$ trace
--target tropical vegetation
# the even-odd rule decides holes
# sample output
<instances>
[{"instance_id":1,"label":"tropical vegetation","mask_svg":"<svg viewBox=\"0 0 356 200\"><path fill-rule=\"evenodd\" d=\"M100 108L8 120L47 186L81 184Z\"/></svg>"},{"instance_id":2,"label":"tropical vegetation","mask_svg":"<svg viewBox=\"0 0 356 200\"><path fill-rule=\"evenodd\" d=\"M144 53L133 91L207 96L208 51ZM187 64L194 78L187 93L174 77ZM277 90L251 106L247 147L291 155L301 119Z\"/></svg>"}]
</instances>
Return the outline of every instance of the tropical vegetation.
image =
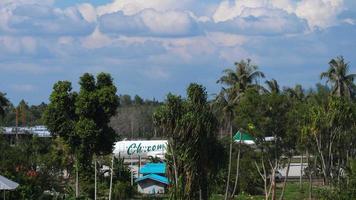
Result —
<instances>
[{"instance_id":1,"label":"tropical vegetation","mask_svg":"<svg viewBox=\"0 0 356 200\"><path fill-rule=\"evenodd\" d=\"M45 124L52 133L51 138L25 137L12 141L4 134L0 134L0 170L1 174L20 183L20 187L7 195L12 199L109 199L152 198L139 195L131 184L131 174L123 159L112 157L113 143L124 138L140 139L145 138L167 139L169 141L165 158L167 165L167 175L170 181L167 195L159 198L174 199L343 199L356 199L356 89L355 82L356 74L351 73L351 65L342 56L332 59L320 76L321 82L311 88L304 88L298 84L292 87L283 87L274 79L264 80L265 74L249 59L236 62L233 67L223 71L217 82L222 88L213 98L207 92L204 86L196 83L189 84L185 97L169 93L163 103L156 100L145 100L137 95L133 98L128 95L117 95L117 89L110 74L100 73L96 76L86 73L79 78L80 91L74 91L70 81L59 81L55 83L48 104L29 105L23 100L16 106L7 99L5 93L0 93L0 125L18 127ZM278 170L285 167L288 175L292 162L306 165L298 180L290 181L288 176L279 179ZM244 134L252 138L254 145L248 145L241 139ZM240 134L240 140L236 142L233 137L236 133ZM160 162L160 160L152 157L151 162Z\"/></svg>"}]
</instances>

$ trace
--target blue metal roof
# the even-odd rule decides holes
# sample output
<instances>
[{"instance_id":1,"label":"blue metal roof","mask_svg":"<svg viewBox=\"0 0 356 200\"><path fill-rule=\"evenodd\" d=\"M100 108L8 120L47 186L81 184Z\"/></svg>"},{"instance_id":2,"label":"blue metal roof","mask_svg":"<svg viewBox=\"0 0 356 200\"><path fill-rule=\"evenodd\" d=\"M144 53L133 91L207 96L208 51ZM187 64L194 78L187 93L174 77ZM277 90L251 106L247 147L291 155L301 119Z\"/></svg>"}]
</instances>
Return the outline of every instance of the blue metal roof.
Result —
<instances>
[{"instance_id":1,"label":"blue metal roof","mask_svg":"<svg viewBox=\"0 0 356 200\"><path fill-rule=\"evenodd\" d=\"M135 180L137 181L134 182L139 182L144 180L149 179L162 183L168 185L169 183L168 178L166 177L155 174L150 174L146 175Z\"/></svg>"},{"instance_id":2,"label":"blue metal roof","mask_svg":"<svg viewBox=\"0 0 356 200\"><path fill-rule=\"evenodd\" d=\"M140 173L143 174L165 174L166 170L166 163L147 163L147 164L141 167L140 169Z\"/></svg>"}]
</instances>

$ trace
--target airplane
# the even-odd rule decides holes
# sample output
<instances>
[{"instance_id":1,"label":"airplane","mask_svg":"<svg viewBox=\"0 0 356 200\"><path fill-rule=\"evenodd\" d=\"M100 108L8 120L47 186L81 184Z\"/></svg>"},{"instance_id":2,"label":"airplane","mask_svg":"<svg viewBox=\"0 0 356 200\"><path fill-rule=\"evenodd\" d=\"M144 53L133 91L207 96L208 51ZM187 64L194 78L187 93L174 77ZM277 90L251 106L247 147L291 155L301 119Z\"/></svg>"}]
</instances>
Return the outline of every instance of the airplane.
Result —
<instances>
[{"instance_id":1,"label":"airplane","mask_svg":"<svg viewBox=\"0 0 356 200\"><path fill-rule=\"evenodd\" d=\"M167 144L167 140L124 140L122 141L116 142L114 148L114 152L113 152L116 157L127 158L142 158L157 157L163 159L166 152Z\"/></svg>"},{"instance_id":2,"label":"airplane","mask_svg":"<svg viewBox=\"0 0 356 200\"><path fill-rule=\"evenodd\" d=\"M143 158L143 159L151 157L157 157L163 159L165 155L167 147L168 141L166 140L124 140L115 143L113 154L117 157L132 159ZM243 140L242 143L249 145L255 145L255 142L251 136L251 139ZM274 137L265 137L265 141L274 141ZM240 141L239 139L235 137L234 139L235 143L239 143Z\"/></svg>"}]
</instances>

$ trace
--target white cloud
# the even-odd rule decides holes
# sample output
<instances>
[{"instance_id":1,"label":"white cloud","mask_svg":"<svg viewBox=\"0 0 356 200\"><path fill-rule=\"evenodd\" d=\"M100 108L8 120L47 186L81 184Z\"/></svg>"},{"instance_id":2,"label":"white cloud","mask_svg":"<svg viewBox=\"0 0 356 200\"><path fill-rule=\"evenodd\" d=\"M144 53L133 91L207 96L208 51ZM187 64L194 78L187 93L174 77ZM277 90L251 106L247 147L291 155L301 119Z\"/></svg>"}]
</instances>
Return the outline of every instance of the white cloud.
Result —
<instances>
[{"instance_id":1,"label":"white cloud","mask_svg":"<svg viewBox=\"0 0 356 200\"><path fill-rule=\"evenodd\" d=\"M343 20L343 22L351 25L355 25L356 24L356 20L355 19L347 18Z\"/></svg>"},{"instance_id":2,"label":"white cloud","mask_svg":"<svg viewBox=\"0 0 356 200\"><path fill-rule=\"evenodd\" d=\"M52 5L54 2L54 0L1 0L0 2L0 6L16 5L31 4L35 4L48 5Z\"/></svg>"},{"instance_id":3,"label":"white cloud","mask_svg":"<svg viewBox=\"0 0 356 200\"><path fill-rule=\"evenodd\" d=\"M82 45L86 48L92 49L99 48L106 46L111 44L112 40L107 36L100 32L100 31L97 27L94 32L90 35L81 39Z\"/></svg>"},{"instance_id":4,"label":"white cloud","mask_svg":"<svg viewBox=\"0 0 356 200\"><path fill-rule=\"evenodd\" d=\"M190 15L184 12L171 11L163 12L157 12L153 10L146 10L142 12L141 17L142 15L142 20L144 23L153 34L164 35L188 35L194 33L196 31L194 25L195 27L195 23L193 20L190 16Z\"/></svg>"},{"instance_id":5,"label":"white cloud","mask_svg":"<svg viewBox=\"0 0 356 200\"><path fill-rule=\"evenodd\" d=\"M96 22L97 18L97 15L96 10L91 4L85 3L86 4L82 4L78 5L78 9L81 14L85 20L87 20L89 22Z\"/></svg>"},{"instance_id":6,"label":"white cloud","mask_svg":"<svg viewBox=\"0 0 356 200\"><path fill-rule=\"evenodd\" d=\"M298 2L298 5L295 11L295 14L299 17L307 20L308 24L311 29L318 28L326 28L336 24L337 22L337 17L341 12L344 8L343 7L343 0L312 0L314 1L307 0L303 0L300 2Z\"/></svg>"},{"instance_id":7,"label":"white cloud","mask_svg":"<svg viewBox=\"0 0 356 200\"><path fill-rule=\"evenodd\" d=\"M213 15L214 22L224 22L228 20L232 20L236 18L247 17L251 16L254 17L261 17L266 16L272 18L278 18L278 16L273 16L271 11L276 9L298 17L307 21L310 29L321 28L326 28L336 24L337 22L337 17L343 9L343 0L302 0L297 2L293 0L236 0L233 2L226 0L221 2Z\"/></svg>"},{"instance_id":8,"label":"white cloud","mask_svg":"<svg viewBox=\"0 0 356 200\"><path fill-rule=\"evenodd\" d=\"M114 13L120 11L121 11L126 15L133 15L138 13L146 9L153 9L159 11L164 11L180 9L180 10L184 8L192 2L192 0L178 0L180 1L174 0L114 0L113 2L102 6L97 7L97 12L99 16L106 14Z\"/></svg>"},{"instance_id":9,"label":"white cloud","mask_svg":"<svg viewBox=\"0 0 356 200\"><path fill-rule=\"evenodd\" d=\"M0 6L0 33L3 32L8 34L27 35L44 35L48 36L59 35L83 35L91 33L95 29L95 24L87 21L76 7L71 7L64 9L57 8L40 4L20 4L15 6L11 4L9 5ZM89 16L85 16L88 20Z\"/></svg>"},{"instance_id":10,"label":"white cloud","mask_svg":"<svg viewBox=\"0 0 356 200\"><path fill-rule=\"evenodd\" d=\"M101 16L99 22L101 32L122 35L130 35L149 36L164 37L171 36L175 37L180 36L188 36L197 34L199 30L198 29L197 22L193 19L189 13L181 11L158 11L151 9L146 9L136 14L129 16L125 14L121 11L114 13Z\"/></svg>"}]
</instances>

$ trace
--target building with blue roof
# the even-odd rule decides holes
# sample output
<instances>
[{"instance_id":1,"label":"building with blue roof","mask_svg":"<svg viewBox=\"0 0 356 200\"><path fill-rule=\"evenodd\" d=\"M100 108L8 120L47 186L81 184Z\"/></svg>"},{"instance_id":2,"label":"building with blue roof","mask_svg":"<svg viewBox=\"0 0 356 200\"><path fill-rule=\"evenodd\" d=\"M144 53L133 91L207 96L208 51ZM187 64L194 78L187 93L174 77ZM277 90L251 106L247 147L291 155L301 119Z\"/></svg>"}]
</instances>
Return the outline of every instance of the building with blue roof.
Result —
<instances>
[{"instance_id":1,"label":"building with blue roof","mask_svg":"<svg viewBox=\"0 0 356 200\"><path fill-rule=\"evenodd\" d=\"M136 182L138 186L138 190L140 193L149 194L163 194L169 184L169 180L168 179L165 175L166 169L166 163L147 163L146 165L142 166L139 170L140 175L138 179L137 178L135 182Z\"/></svg>"}]
</instances>

